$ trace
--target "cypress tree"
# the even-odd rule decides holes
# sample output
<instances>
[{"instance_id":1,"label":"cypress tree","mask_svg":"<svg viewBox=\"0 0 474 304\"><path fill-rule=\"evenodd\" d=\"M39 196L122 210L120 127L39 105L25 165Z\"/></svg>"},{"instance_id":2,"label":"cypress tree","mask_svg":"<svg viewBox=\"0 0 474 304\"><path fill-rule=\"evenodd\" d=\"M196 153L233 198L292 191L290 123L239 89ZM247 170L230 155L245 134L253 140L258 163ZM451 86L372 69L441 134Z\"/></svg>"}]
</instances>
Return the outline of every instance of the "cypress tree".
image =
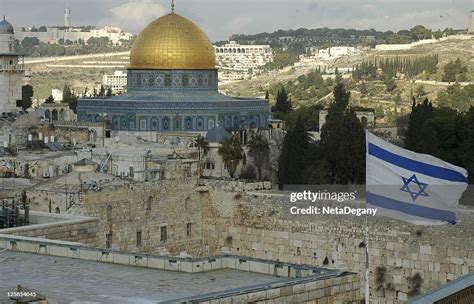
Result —
<instances>
[{"instance_id":1,"label":"cypress tree","mask_svg":"<svg viewBox=\"0 0 474 304\"><path fill-rule=\"evenodd\" d=\"M365 134L363 125L358 119L354 111L349 106L350 93L345 88L343 84L338 84L334 90L334 101L328 111L325 124L321 130L321 139L320 144L321 154L327 170L327 181L332 184L364 183L365 173Z\"/></svg>"},{"instance_id":2,"label":"cypress tree","mask_svg":"<svg viewBox=\"0 0 474 304\"><path fill-rule=\"evenodd\" d=\"M299 184L303 182L303 171L306 165L306 158L305 156L307 152L309 144L309 137L305 129L304 123L300 116L298 117L294 126L289 130L284 139L281 153L278 164L278 185L279 189L283 189L284 184Z\"/></svg>"}]
</instances>

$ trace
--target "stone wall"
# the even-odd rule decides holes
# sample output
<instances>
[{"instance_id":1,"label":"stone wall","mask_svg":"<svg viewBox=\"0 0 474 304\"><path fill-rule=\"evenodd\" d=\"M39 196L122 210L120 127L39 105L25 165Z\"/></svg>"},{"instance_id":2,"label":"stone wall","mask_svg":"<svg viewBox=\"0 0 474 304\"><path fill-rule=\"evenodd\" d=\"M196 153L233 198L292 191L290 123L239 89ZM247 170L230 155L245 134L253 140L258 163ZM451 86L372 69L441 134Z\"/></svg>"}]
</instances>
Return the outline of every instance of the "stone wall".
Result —
<instances>
[{"instance_id":1,"label":"stone wall","mask_svg":"<svg viewBox=\"0 0 474 304\"><path fill-rule=\"evenodd\" d=\"M181 302L179 303L192 303L197 302L205 304L251 303L259 304L274 303L303 303L307 304L330 303L342 303L346 304L353 303L360 303L360 299L358 290L359 286L357 275L353 274L348 274L341 277L334 278L318 279L309 281L295 282L292 284L275 284L269 288L248 293L242 292L239 293L230 291L228 295L218 296L218 299L210 300L203 297L198 297L187 299L181 299L175 300L171 303ZM164 302L167 304L171 302Z\"/></svg>"},{"instance_id":2,"label":"stone wall","mask_svg":"<svg viewBox=\"0 0 474 304\"><path fill-rule=\"evenodd\" d=\"M212 303L216 304L241 303L309 303L313 304L322 303L359 303L359 282L356 274L347 272L343 273L317 267L280 263L239 256L223 255L199 259L180 258L148 255L86 247L82 244L63 241L58 241L0 234L0 249L71 258L76 259L136 267L188 273L201 273L224 269L237 270L243 272L252 272L276 276L272 284L264 283L235 289L230 286L228 290L211 293L204 293L187 298L169 300L162 303Z\"/></svg>"},{"instance_id":3,"label":"stone wall","mask_svg":"<svg viewBox=\"0 0 474 304\"><path fill-rule=\"evenodd\" d=\"M364 282L365 254L364 231L365 219L351 216L293 216L289 213L290 203L285 193L253 192L253 185L245 185L238 182L202 181L190 178L149 183L141 183L123 187L109 187L97 192L86 192L81 204L75 207L75 213L99 218L97 230L97 247L124 251L155 254L162 252L165 247L173 256L185 251L195 257L217 255L223 247L229 248L231 253L256 258L298 264L312 265L341 270L348 270L359 274L359 282ZM474 270L474 208L462 207L459 213L460 222L453 226L416 226L406 223L377 217L369 219L369 236L371 285L371 298L382 299L383 303L398 303L418 293L422 293ZM162 239L162 227L166 227L166 239ZM74 240L71 235L66 235L64 240ZM363 206L355 202L354 206Z\"/></svg>"},{"instance_id":4,"label":"stone wall","mask_svg":"<svg viewBox=\"0 0 474 304\"><path fill-rule=\"evenodd\" d=\"M84 195L83 203L78 211L81 215L97 217L100 221L98 235L98 246L103 248L107 247L107 235L111 236L111 249L145 253L159 252L164 247L174 255L178 254L182 251L198 256L202 255L202 219L201 196L200 192L196 191L196 179L185 179L135 184L125 187L105 188L98 192L89 192ZM163 239L162 234L166 228L166 239Z\"/></svg>"},{"instance_id":5,"label":"stone wall","mask_svg":"<svg viewBox=\"0 0 474 304\"><path fill-rule=\"evenodd\" d=\"M85 244L91 246L97 246L97 235L99 224L98 219L94 218L78 217L72 216L51 214L38 212L32 212L30 215L30 224L31 225L0 230L0 233L9 235L31 237L46 239L58 240L74 242Z\"/></svg>"},{"instance_id":6,"label":"stone wall","mask_svg":"<svg viewBox=\"0 0 474 304\"><path fill-rule=\"evenodd\" d=\"M265 259L301 264L317 265L338 269L347 269L359 274L360 283L364 280L363 276L365 267L364 218L344 216L295 217L289 213L289 201L286 195L279 195L222 191L216 189L207 194L204 211L205 216L203 242L206 249L212 254L224 246L242 255ZM371 294L372 298L384 298L384 303L396 303L400 300L406 300L409 296L429 290L474 270L474 257L473 244L474 226L473 209L462 209L459 215L460 221L456 226L416 226L401 222L377 217L369 219L369 246L370 250Z\"/></svg>"}]
</instances>

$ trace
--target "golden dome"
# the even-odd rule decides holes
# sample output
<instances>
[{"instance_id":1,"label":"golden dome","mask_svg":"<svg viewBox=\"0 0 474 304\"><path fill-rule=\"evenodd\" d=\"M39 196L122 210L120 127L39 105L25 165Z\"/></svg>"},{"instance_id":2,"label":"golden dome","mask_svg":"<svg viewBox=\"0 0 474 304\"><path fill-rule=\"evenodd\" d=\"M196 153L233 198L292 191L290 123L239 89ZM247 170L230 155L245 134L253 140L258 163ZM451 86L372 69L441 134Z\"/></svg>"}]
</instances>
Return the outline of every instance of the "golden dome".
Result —
<instances>
[{"instance_id":1,"label":"golden dome","mask_svg":"<svg viewBox=\"0 0 474 304\"><path fill-rule=\"evenodd\" d=\"M191 21L175 13L170 13L150 23L137 37L131 50L129 69L215 69L216 62L215 57L215 52L212 44L205 33L195 24Z\"/></svg>"}]
</instances>

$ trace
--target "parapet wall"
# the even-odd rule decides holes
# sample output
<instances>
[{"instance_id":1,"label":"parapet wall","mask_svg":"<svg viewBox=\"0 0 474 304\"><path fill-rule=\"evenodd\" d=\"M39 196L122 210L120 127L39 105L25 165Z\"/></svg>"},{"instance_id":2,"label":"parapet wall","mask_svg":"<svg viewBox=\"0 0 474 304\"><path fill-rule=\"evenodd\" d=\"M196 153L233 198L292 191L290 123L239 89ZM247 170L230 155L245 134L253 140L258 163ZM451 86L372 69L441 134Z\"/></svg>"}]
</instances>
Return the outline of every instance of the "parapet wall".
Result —
<instances>
[{"instance_id":1,"label":"parapet wall","mask_svg":"<svg viewBox=\"0 0 474 304\"><path fill-rule=\"evenodd\" d=\"M289 211L290 205L287 196L280 194L244 193L226 192L215 189L208 196L203 235L203 242L210 254L224 246L239 254L259 258L299 264L317 265L337 269L345 269L358 273L360 282L364 282L365 258L364 229L365 219L347 216L292 216ZM468 273L474 271L474 252L473 248L474 222L474 209L465 207L459 211L460 223L454 226L417 226L402 222L378 217L369 219L369 243L371 280L370 285L372 299L384 299L384 303L397 303Z\"/></svg>"},{"instance_id":2,"label":"parapet wall","mask_svg":"<svg viewBox=\"0 0 474 304\"><path fill-rule=\"evenodd\" d=\"M171 271L191 273L199 273L223 269L237 270L272 275L276 277L274 283L257 285L196 296L190 298L176 299L165 303L261 303L260 301L267 301L282 303L317 303L326 303L330 301L334 303L355 303L359 298L358 292L359 284L356 274L303 265L279 263L241 256L225 255L196 259L155 256L85 247L81 244L69 242L5 235L0 235L0 247L8 250L101 262Z\"/></svg>"},{"instance_id":3,"label":"parapet wall","mask_svg":"<svg viewBox=\"0 0 474 304\"><path fill-rule=\"evenodd\" d=\"M37 212L30 212L30 225L26 226L4 229L0 230L1 234L5 235L24 236L28 237L76 242L92 246L97 246L97 235L99 224L99 220L96 218L74 216Z\"/></svg>"}]
</instances>

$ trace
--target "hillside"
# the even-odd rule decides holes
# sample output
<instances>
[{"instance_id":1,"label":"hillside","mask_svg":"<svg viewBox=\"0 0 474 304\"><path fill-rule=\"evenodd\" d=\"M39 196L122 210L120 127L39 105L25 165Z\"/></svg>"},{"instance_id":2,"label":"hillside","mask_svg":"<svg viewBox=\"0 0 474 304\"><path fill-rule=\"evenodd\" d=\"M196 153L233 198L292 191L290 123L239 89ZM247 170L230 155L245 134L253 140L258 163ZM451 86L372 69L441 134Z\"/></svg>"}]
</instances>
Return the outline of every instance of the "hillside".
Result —
<instances>
[{"instance_id":1,"label":"hillside","mask_svg":"<svg viewBox=\"0 0 474 304\"><path fill-rule=\"evenodd\" d=\"M450 39L437 43L418 46L410 50L400 51L376 51L372 49L365 49L359 56L345 57L334 61L328 62L326 66L320 69L351 68L364 62L398 57L407 58L418 58L427 54L438 55L439 61L436 72L428 77L422 73L414 82L402 77L395 78L396 88L392 92L387 91L383 82L379 80L364 81L367 91L366 96L361 96L359 85L350 79L350 74L343 75L352 95L351 102L355 105L359 105L376 109L377 114L387 116L387 121L393 121L399 115L409 112L412 103L411 96L419 94L418 98L428 98L435 101L439 93L447 91L448 83L441 83L444 67L449 61L458 58L467 66L469 79L474 80L474 66L472 40ZM230 95L264 97L266 90L270 90L270 101L274 102L277 90L283 86L293 88L301 87L299 82L300 76L310 73L316 67L296 66L282 70L270 72L253 79L224 84L219 87L224 92ZM318 103L327 104L331 98L326 98L322 100L311 98L311 93L317 87L309 88L304 87L305 92L301 93L306 98L293 98L293 102L296 107ZM334 77L334 75L322 75L325 79Z\"/></svg>"}]
</instances>

